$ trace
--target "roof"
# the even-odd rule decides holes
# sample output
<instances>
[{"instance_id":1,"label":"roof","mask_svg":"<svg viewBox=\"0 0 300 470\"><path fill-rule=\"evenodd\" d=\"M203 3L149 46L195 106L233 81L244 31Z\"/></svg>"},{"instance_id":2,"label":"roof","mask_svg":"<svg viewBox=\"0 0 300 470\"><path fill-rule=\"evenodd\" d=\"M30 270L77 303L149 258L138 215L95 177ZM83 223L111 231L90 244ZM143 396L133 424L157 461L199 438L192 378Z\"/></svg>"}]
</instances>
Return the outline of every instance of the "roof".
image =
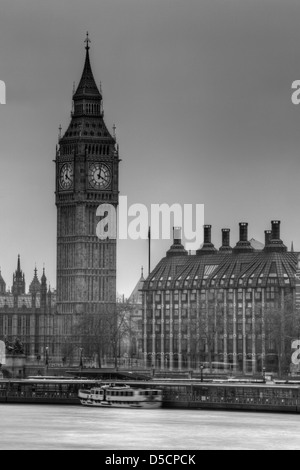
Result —
<instances>
[{"instance_id":1,"label":"roof","mask_svg":"<svg viewBox=\"0 0 300 470\"><path fill-rule=\"evenodd\" d=\"M34 277L31 283L29 288L29 292L32 294L36 294L40 292L41 290L41 284L39 280L38 281L37 273L37 269L35 269L34 273Z\"/></svg>"},{"instance_id":2,"label":"roof","mask_svg":"<svg viewBox=\"0 0 300 470\"><path fill-rule=\"evenodd\" d=\"M141 277L136 285L129 298L129 300L128 298L129 303L138 304L142 304L142 296L141 291L143 287L145 279L144 278L143 273L142 273Z\"/></svg>"},{"instance_id":3,"label":"roof","mask_svg":"<svg viewBox=\"0 0 300 470\"><path fill-rule=\"evenodd\" d=\"M84 67L80 82L75 93L73 97L74 101L84 98L84 97L101 100L102 96L96 84L93 74L90 62L89 51L89 45L86 48L86 55Z\"/></svg>"},{"instance_id":4,"label":"roof","mask_svg":"<svg viewBox=\"0 0 300 470\"><path fill-rule=\"evenodd\" d=\"M89 49L87 45L85 62L82 75L76 91L73 96L73 100L75 105L75 110L72 114L72 118L68 128L59 142L63 151L63 144L69 144L74 142L85 141L90 144L86 147L87 154L101 153L99 144L109 144L113 145L116 143L115 139L108 130L103 118L103 112L101 108L102 95L97 86L94 78L90 62ZM86 110L85 106L93 107L97 110L92 112ZM77 111L78 102L82 103ZM91 104L86 105L87 102Z\"/></svg>"},{"instance_id":5,"label":"roof","mask_svg":"<svg viewBox=\"0 0 300 470\"><path fill-rule=\"evenodd\" d=\"M258 241L253 238L249 240L249 241L251 245L255 250L259 250L260 251L264 249L264 244Z\"/></svg>"},{"instance_id":6,"label":"roof","mask_svg":"<svg viewBox=\"0 0 300 470\"><path fill-rule=\"evenodd\" d=\"M25 309L32 310L32 294L25 294L17 296L17 309ZM0 295L0 309L15 309L14 298L14 294L8 294L4 295ZM51 292L51 308L55 307L56 303L56 293ZM38 310L41 306L41 297L39 293L37 294L35 305ZM47 303L49 303L49 296L47 296Z\"/></svg>"},{"instance_id":7,"label":"roof","mask_svg":"<svg viewBox=\"0 0 300 470\"><path fill-rule=\"evenodd\" d=\"M269 285L278 285L281 287L295 287L295 275L297 267L297 259L298 253L284 252L268 251L236 252L231 253L218 251L214 254L177 256L163 258L158 264L144 283L143 290L176 289L191 289L208 288L265 287Z\"/></svg>"}]
</instances>

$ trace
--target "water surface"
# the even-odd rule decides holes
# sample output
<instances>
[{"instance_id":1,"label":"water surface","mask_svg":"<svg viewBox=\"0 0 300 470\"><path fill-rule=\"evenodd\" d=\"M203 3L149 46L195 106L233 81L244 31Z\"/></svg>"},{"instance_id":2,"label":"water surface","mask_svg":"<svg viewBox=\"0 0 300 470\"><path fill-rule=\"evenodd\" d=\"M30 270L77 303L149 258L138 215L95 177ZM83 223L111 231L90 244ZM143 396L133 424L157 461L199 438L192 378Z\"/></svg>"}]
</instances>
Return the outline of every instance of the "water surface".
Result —
<instances>
[{"instance_id":1,"label":"water surface","mask_svg":"<svg viewBox=\"0 0 300 470\"><path fill-rule=\"evenodd\" d=\"M274 414L197 410L175 410L161 409L157 410L105 409L49 405L6 405L0 405L1 430L0 435L0 449L42 449L88 449L111 450L161 450L245 449L300 449L300 415L286 414Z\"/></svg>"}]
</instances>

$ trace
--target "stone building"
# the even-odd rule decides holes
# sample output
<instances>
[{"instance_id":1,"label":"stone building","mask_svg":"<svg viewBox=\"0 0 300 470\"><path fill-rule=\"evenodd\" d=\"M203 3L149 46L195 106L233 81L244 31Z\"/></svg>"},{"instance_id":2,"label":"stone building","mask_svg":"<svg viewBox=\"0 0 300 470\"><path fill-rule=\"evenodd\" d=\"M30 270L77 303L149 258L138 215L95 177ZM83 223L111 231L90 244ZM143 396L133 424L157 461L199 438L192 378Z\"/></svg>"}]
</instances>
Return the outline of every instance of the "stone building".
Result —
<instances>
[{"instance_id":1,"label":"stone building","mask_svg":"<svg viewBox=\"0 0 300 470\"><path fill-rule=\"evenodd\" d=\"M0 273L0 338L6 338L11 342L17 337L23 342L28 364L45 360L47 349L49 364L60 365L67 360L67 354L70 363L77 364L80 356L81 336L78 329L74 335L74 328L86 315L98 315L114 307L116 300L116 239L103 235L100 240L96 233L97 224L101 221L101 215L97 211L102 204L109 204L117 209L119 193L119 153L114 130L113 135L109 132L104 120L102 91L97 87L93 74L90 61L90 41L87 34L85 52L85 61L82 75L77 88L73 94L73 103L70 123L64 135L60 137L56 150L55 165L56 174L55 185L55 201L57 209L57 294L48 289L45 271L39 280L36 269L27 294L26 292L25 276L22 271L19 257L16 271L14 275L11 293L6 292L6 285Z\"/></svg>"},{"instance_id":2,"label":"stone building","mask_svg":"<svg viewBox=\"0 0 300 470\"><path fill-rule=\"evenodd\" d=\"M143 340L142 342L143 334L143 301L142 291L145 279L142 268L141 276L135 287L132 292L128 300L128 304L131 306L130 311L130 332L128 346L128 355L131 360L132 364L141 366L143 363Z\"/></svg>"},{"instance_id":3,"label":"stone building","mask_svg":"<svg viewBox=\"0 0 300 470\"><path fill-rule=\"evenodd\" d=\"M272 230L265 231L265 244L262 250L260 244L248 242L248 223L240 223L240 238L234 249L230 245L230 229L222 229L222 246L217 250L211 241L211 225L204 226L204 245L193 255L188 254L181 243L180 236L175 237L174 244L145 281L143 287L143 346L145 366L171 370L198 369L204 364L238 372L256 374L264 369L276 370L278 359L278 339L270 329L279 309L287 321L293 315L296 296L297 253L288 252L280 237L280 221L272 221ZM293 319L293 324L289 325L291 336L299 334L299 324ZM282 343L291 340L287 334L279 337Z\"/></svg>"},{"instance_id":4,"label":"stone building","mask_svg":"<svg viewBox=\"0 0 300 470\"><path fill-rule=\"evenodd\" d=\"M44 269L40 280L39 281L36 268L34 271L34 276L29 288L29 292L26 292L25 274L21 271L21 263L20 256L18 256L17 268L13 276L13 282L11 292L6 290L6 284L1 275L0 283L1 287L0 291L0 332L1 338L12 344L17 337L23 345L24 351L29 361L34 362L43 353L45 344L52 346L50 352L54 354L53 341L53 334L55 322L56 300L56 293L48 287Z\"/></svg>"},{"instance_id":5,"label":"stone building","mask_svg":"<svg viewBox=\"0 0 300 470\"><path fill-rule=\"evenodd\" d=\"M101 218L97 208L103 204L117 208L119 196L119 154L115 136L110 133L104 121L103 100L101 90L97 87L91 67L89 51L90 41L87 34L85 64L79 84L73 96L73 110L71 114L71 121L57 148L56 159L57 252L57 303L58 329L54 334L57 339L56 356L66 356L65 345L70 344L68 350L76 357L80 353L81 334L79 330L74 336L74 328L86 317L96 315L113 310L116 303L116 237L98 237L96 229Z\"/></svg>"}]
</instances>

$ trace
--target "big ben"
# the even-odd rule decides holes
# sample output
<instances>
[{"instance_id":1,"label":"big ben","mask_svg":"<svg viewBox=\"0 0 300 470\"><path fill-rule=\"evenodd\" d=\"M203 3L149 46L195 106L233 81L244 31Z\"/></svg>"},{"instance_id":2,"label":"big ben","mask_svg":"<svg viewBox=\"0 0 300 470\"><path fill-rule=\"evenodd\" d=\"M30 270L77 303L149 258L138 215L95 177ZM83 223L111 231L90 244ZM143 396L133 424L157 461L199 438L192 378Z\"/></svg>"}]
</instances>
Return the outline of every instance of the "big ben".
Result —
<instances>
[{"instance_id":1,"label":"big ben","mask_svg":"<svg viewBox=\"0 0 300 470\"><path fill-rule=\"evenodd\" d=\"M64 135L60 138L56 156L56 195L57 219L57 315L76 315L95 314L115 303L116 299L116 239L100 240L96 234L96 227L99 220L96 214L98 206L104 203L111 204L116 208L118 204L118 177L119 157L115 136L109 132L104 121L101 90L97 87L93 74L90 61L90 41L87 34L85 64L79 84L73 95L73 107L70 124Z\"/></svg>"}]
</instances>

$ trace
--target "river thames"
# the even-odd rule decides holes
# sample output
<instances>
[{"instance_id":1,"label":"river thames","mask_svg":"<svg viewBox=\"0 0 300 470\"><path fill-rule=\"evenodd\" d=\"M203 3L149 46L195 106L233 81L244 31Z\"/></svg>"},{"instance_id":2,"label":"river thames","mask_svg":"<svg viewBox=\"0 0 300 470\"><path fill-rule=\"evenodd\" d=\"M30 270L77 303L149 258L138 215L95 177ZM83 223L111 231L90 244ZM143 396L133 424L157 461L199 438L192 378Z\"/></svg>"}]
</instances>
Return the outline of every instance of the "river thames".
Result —
<instances>
[{"instance_id":1,"label":"river thames","mask_svg":"<svg viewBox=\"0 0 300 470\"><path fill-rule=\"evenodd\" d=\"M0 405L1 432L0 450L21 450L25 449L36 450L72 450L76 449L91 450L180 450L229 449L300 449L300 416L291 414L273 414L198 410L179 410L171 409L145 410L97 409L80 407L47 405Z\"/></svg>"}]
</instances>

